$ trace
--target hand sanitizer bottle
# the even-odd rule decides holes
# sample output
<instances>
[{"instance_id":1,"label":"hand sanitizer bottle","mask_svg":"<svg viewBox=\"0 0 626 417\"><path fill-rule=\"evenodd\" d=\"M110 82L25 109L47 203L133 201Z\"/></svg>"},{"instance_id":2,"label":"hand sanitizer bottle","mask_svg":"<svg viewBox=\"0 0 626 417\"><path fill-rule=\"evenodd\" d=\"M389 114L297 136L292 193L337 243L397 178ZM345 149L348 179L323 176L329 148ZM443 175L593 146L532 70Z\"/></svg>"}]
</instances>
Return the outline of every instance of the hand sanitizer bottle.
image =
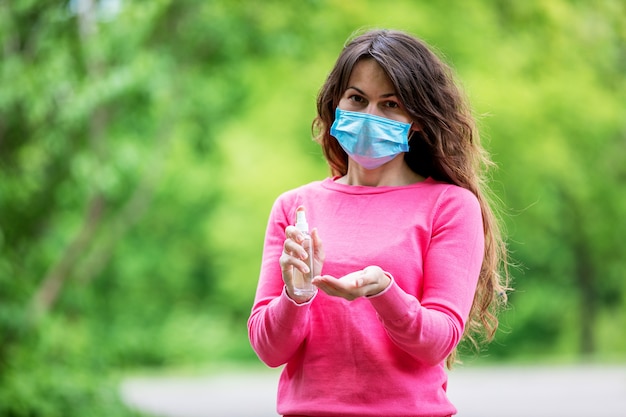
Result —
<instances>
[{"instance_id":1,"label":"hand sanitizer bottle","mask_svg":"<svg viewBox=\"0 0 626 417\"><path fill-rule=\"evenodd\" d=\"M309 232L308 225L304 210L299 210L297 213L296 223L295 227L303 234L304 238L302 245L309 256L303 261L306 262L309 268L309 272L305 274L295 267L293 273L294 294L300 296L314 295L317 289L311 282L314 276L314 269L313 271L314 259L313 243Z\"/></svg>"}]
</instances>

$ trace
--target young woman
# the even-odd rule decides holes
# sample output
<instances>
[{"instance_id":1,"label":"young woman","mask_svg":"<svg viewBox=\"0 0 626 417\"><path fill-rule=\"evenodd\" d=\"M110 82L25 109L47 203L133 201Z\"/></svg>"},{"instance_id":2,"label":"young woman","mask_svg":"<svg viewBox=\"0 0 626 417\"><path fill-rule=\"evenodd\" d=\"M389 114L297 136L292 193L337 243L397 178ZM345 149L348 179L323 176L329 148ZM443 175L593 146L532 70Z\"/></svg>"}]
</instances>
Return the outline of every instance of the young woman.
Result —
<instances>
[{"instance_id":1,"label":"young woman","mask_svg":"<svg viewBox=\"0 0 626 417\"><path fill-rule=\"evenodd\" d=\"M496 311L505 300L507 285L505 246L487 196L483 175L490 162L480 143L471 112L449 69L421 40L399 31L373 30L356 37L345 46L319 94L314 129L333 176L284 193L276 201L270 213L257 292L248 324L250 343L262 361L273 367L284 365L278 388L278 413L287 416L450 416L457 412L446 396L447 378L445 366L453 364L456 347L464 336L476 341L491 340L497 326ZM305 211L314 248L312 263L303 247L305 235L293 225L299 211ZM294 274L307 273L312 267L316 292L303 294L295 289Z\"/></svg>"}]
</instances>

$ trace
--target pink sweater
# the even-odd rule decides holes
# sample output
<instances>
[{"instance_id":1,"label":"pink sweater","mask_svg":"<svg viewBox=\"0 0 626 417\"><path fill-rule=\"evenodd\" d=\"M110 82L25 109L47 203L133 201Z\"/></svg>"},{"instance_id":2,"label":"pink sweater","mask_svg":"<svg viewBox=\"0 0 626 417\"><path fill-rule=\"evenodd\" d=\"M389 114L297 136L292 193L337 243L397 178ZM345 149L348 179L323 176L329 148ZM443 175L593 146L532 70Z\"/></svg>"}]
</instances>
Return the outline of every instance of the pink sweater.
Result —
<instances>
[{"instance_id":1,"label":"pink sweater","mask_svg":"<svg viewBox=\"0 0 626 417\"><path fill-rule=\"evenodd\" d=\"M284 366L278 386L278 413L286 415L328 416L448 416L457 412L446 396L447 376L444 366L445 359L459 342L471 307L484 253L484 239L481 212L477 199L472 193L462 188L428 179L420 183L401 187L370 187L341 185L329 178L285 193L276 200L269 218L258 287L248 326L251 345L262 361L272 367ZM370 265L378 265L393 277L392 284L379 295L352 301L326 295L321 291L308 303L297 305L285 293L278 260L283 248L285 227L294 222L296 207L305 206L309 225L318 229L327 256L321 273L339 277Z\"/></svg>"}]
</instances>

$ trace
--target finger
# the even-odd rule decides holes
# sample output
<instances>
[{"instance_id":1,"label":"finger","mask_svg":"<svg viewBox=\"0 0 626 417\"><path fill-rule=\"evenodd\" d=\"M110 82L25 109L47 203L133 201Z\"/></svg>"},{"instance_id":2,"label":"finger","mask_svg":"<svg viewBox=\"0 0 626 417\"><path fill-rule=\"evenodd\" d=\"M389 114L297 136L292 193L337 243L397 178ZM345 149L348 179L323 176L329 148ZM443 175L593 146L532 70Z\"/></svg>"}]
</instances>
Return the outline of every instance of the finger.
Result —
<instances>
[{"instance_id":1,"label":"finger","mask_svg":"<svg viewBox=\"0 0 626 417\"><path fill-rule=\"evenodd\" d=\"M335 296L339 296L351 300L356 298L360 295L354 292L354 288L352 284L342 279L338 279L331 276L319 276L314 278L312 283L329 295Z\"/></svg>"},{"instance_id":2,"label":"finger","mask_svg":"<svg viewBox=\"0 0 626 417\"><path fill-rule=\"evenodd\" d=\"M315 250L315 257L321 261L322 262L324 261L325 257L322 241L319 235L318 229L314 228L311 232L311 236Z\"/></svg>"},{"instance_id":3,"label":"finger","mask_svg":"<svg viewBox=\"0 0 626 417\"><path fill-rule=\"evenodd\" d=\"M300 259L307 259L308 255L307 251L299 244L291 239L287 239L284 243L284 247L283 252Z\"/></svg>"},{"instance_id":4,"label":"finger","mask_svg":"<svg viewBox=\"0 0 626 417\"><path fill-rule=\"evenodd\" d=\"M288 253L284 250L279 259L279 263L281 267L282 273L287 272L291 270L293 257Z\"/></svg>"},{"instance_id":5,"label":"finger","mask_svg":"<svg viewBox=\"0 0 626 417\"><path fill-rule=\"evenodd\" d=\"M283 251L279 259L279 263L281 268L282 277L283 281L287 287L291 287L293 280L293 266L290 261L292 257Z\"/></svg>"},{"instance_id":6,"label":"finger","mask_svg":"<svg viewBox=\"0 0 626 417\"><path fill-rule=\"evenodd\" d=\"M313 278L312 283L322 290L330 295L336 295L335 292L336 291L333 284L334 281L337 281L336 278L328 276L318 276Z\"/></svg>"},{"instance_id":7,"label":"finger","mask_svg":"<svg viewBox=\"0 0 626 417\"><path fill-rule=\"evenodd\" d=\"M304 240L304 236L302 234L295 226L291 225L285 229L285 235L286 239L290 239L296 242L300 243Z\"/></svg>"},{"instance_id":8,"label":"finger","mask_svg":"<svg viewBox=\"0 0 626 417\"><path fill-rule=\"evenodd\" d=\"M339 296L351 301L357 298L379 291L377 279L365 271L357 271L346 275L338 279L331 276L319 276L314 279L313 283L329 295Z\"/></svg>"},{"instance_id":9,"label":"finger","mask_svg":"<svg viewBox=\"0 0 626 417\"><path fill-rule=\"evenodd\" d=\"M318 281L318 282L314 283L320 290L327 294L331 296L340 297L351 301L355 298L350 294L338 289L332 285L326 282L322 282Z\"/></svg>"},{"instance_id":10,"label":"finger","mask_svg":"<svg viewBox=\"0 0 626 417\"><path fill-rule=\"evenodd\" d=\"M292 255L284 250L279 259L279 263L283 272L291 272L292 267L298 268L301 272L306 273L310 272L310 269L306 262L297 257Z\"/></svg>"}]
</instances>

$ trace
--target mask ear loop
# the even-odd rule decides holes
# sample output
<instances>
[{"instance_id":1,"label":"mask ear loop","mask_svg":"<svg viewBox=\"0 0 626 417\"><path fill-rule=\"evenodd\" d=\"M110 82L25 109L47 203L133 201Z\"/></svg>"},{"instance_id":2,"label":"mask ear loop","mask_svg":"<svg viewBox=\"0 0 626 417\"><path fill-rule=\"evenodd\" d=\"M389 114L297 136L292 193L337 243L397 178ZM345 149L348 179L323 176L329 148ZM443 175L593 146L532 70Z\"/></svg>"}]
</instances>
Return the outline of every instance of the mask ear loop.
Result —
<instances>
[{"instance_id":1,"label":"mask ear loop","mask_svg":"<svg viewBox=\"0 0 626 417\"><path fill-rule=\"evenodd\" d=\"M420 132L422 131L422 127L418 122L412 121L411 120L410 126L409 133L410 131L409 137L408 139L410 140L416 132Z\"/></svg>"}]
</instances>

